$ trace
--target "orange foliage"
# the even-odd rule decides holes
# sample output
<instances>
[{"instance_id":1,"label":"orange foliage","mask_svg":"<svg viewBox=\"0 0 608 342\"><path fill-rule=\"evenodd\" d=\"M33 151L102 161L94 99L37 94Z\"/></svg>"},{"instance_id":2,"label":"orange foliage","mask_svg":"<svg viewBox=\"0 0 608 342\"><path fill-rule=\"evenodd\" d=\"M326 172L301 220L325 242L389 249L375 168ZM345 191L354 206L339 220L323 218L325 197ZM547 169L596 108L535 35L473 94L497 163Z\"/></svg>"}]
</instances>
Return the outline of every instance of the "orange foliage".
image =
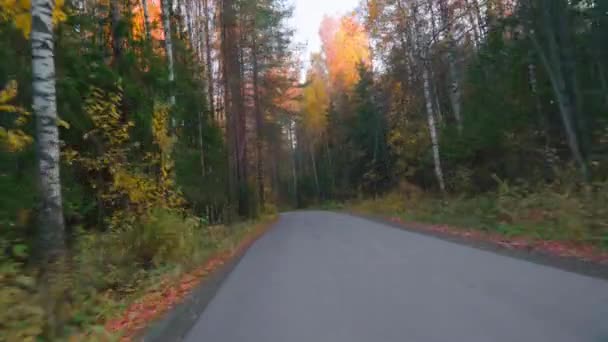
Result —
<instances>
[{"instance_id":1,"label":"orange foliage","mask_svg":"<svg viewBox=\"0 0 608 342\"><path fill-rule=\"evenodd\" d=\"M365 29L357 20L354 15L350 15L341 18L338 22L335 18L325 17L321 23L320 34L327 67L330 85L332 90L342 90L347 91L352 89L359 79L357 66L362 63L366 65L370 65L370 56L368 35Z\"/></svg>"},{"instance_id":2,"label":"orange foliage","mask_svg":"<svg viewBox=\"0 0 608 342\"><path fill-rule=\"evenodd\" d=\"M150 33L152 38L156 40L164 40L164 34L162 26L162 17L160 0L148 0L146 1L150 23L149 24L151 32ZM144 16L141 2L138 1L133 7L133 26L132 24L133 36L137 39L145 39L144 20Z\"/></svg>"}]
</instances>

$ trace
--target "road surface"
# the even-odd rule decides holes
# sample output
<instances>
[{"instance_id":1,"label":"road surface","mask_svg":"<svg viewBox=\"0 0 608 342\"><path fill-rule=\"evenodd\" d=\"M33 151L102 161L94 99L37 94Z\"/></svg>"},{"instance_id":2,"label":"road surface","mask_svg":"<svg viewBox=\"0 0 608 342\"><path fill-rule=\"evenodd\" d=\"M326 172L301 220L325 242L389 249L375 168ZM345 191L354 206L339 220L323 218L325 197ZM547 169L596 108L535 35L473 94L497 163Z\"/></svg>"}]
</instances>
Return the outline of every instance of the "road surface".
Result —
<instances>
[{"instance_id":1,"label":"road surface","mask_svg":"<svg viewBox=\"0 0 608 342\"><path fill-rule=\"evenodd\" d=\"M466 342L501 342L548 341L553 342L608 341L608 282L516 259L418 234L396 229L363 219L334 213L309 211L282 214L276 226L253 245L223 284L186 338L187 342L429 342L433 341Z\"/></svg>"}]
</instances>

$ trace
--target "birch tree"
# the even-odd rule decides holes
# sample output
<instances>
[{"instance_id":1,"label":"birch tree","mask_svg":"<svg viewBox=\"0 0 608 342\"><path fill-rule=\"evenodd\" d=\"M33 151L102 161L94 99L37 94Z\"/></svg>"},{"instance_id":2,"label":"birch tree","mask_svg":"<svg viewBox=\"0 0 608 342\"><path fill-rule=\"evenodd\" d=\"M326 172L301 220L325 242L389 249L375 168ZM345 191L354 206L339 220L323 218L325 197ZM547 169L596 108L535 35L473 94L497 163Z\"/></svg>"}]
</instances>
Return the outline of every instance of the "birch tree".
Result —
<instances>
[{"instance_id":1,"label":"birch tree","mask_svg":"<svg viewBox=\"0 0 608 342\"><path fill-rule=\"evenodd\" d=\"M150 26L150 22L148 5L147 0L141 0L141 4L143 13L143 23L145 34L146 39L149 41L151 40Z\"/></svg>"},{"instance_id":2,"label":"birch tree","mask_svg":"<svg viewBox=\"0 0 608 342\"><path fill-rule=\"evenodd\" d=\"M55 5L54 0L33 0L31 8L32 23L31 27L33 111L36 117L36 128L40 206L39 215L39 248L42 258L42 280L47 322L53 336L59 324L56 315L58 306L61 302L61 289L56 287L61 281L62 266L65 253L65 226L63 212L60 175L60 143L59 138L55 80L54 41L52 15Z\"/></svg>"},{"instance_id":3,"label":"birch tree","mask_svg":"<svg viewBox=\"0 0 608 342\"><path fill-rule=\"evenodd\" d=\"M163 26L165 49L167 60L168 78L170 89L170 93L169 102L171 106L174 106L176 101L173 87L174 87L175 76L174 69L174 59L173 50L172 35L170 14L171 12L171 0L161 0L162 14L163 22Z\"/></svg>"},{"instance_id":4,"label":"birch tree","mask_svg":"<svg viewBox=\"0 0 608 342\"><path fill-rule=\"evenodd\" d=\"M429 35L422 26L421 18L418 17L418 11L417 4L413 4L411 11L411 16L410 20L413 21L414 31L415 36L414 40L416 44L415 49L418 61L421 69L423 82L424 99L426 106L426 110L428 125L431 141L435 173L439 187L442 192L446 191L442 167L441 164L439 138L438 139L435 114L433 108L433 100L431 79L430 75L428 57L428 47L430 46Z\"/></svg>"}]
</instances>

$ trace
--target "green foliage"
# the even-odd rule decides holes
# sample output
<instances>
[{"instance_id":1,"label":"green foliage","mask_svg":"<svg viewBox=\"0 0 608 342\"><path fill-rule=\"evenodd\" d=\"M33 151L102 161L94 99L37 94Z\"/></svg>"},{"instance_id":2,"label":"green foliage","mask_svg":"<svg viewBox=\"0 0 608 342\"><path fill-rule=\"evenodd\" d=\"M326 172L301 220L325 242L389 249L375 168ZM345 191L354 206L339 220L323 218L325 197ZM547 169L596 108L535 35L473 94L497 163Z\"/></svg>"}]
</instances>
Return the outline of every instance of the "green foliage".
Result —
<instances>
[{"instance_id":1,"label":"green foliage","mask_svg":"<svg viewBox=\"0 0 608 342\"><path fill-rule=\"evenodd\" d=\"M8 257L5 253L0 254L0 309L0 340L5 341L22 341L33 340L42 333L45 318L45 314L38 300L35 278L25 270L23 261L27 259L27 246L20 244L12 244L5 240L0 239L0 250L6 251L10 249L12 257Z\"/></svg>"},{"instance_id":2,"label":"green foliage","mask_svg":"<svg viewBox=\"0 0 608 342\"><path fill-rule=\"evenodd\" d=\"M537 239L581 242L606 247L606 236L608 232L608 213L600 201L605 201L607 183L598 183L591 187L573 184L569 180L575 172L566 172L561 175L561 180L548 185L538 186L517 185L495 178L499 185L496 192L466 196L451 196L447 198L440 198L426 193L410 185L402 186L400 191L394 191L383 197L356 202L349 207L358 211L392 216L396 214L411 220L430 223L447 224L465 228L472 228L514 236L524 236Z\"/></svg>"}]
</instances>

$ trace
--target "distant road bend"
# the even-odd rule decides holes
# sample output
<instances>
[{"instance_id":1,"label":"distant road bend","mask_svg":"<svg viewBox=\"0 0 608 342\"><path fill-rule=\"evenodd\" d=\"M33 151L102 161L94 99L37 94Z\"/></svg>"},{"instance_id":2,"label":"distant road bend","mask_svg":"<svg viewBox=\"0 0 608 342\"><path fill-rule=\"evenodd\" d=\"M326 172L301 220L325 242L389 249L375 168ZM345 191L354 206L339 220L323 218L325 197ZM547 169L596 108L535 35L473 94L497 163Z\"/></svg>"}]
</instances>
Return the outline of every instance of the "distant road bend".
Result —
<instances>
[{"instance_id":1,"label":"distant road bend","mask_svg":"<svg viewBox=\"0 0 608 342\"><path fill-rule=\"evenodd\" d=\"M436 342L543 342L608 341L608 282L422 235L390 228L368 220L335 213L306 211L282 214L276 226L253 245L223 284L186 338L187 342Z\"/></svg>"}]
</instances>

